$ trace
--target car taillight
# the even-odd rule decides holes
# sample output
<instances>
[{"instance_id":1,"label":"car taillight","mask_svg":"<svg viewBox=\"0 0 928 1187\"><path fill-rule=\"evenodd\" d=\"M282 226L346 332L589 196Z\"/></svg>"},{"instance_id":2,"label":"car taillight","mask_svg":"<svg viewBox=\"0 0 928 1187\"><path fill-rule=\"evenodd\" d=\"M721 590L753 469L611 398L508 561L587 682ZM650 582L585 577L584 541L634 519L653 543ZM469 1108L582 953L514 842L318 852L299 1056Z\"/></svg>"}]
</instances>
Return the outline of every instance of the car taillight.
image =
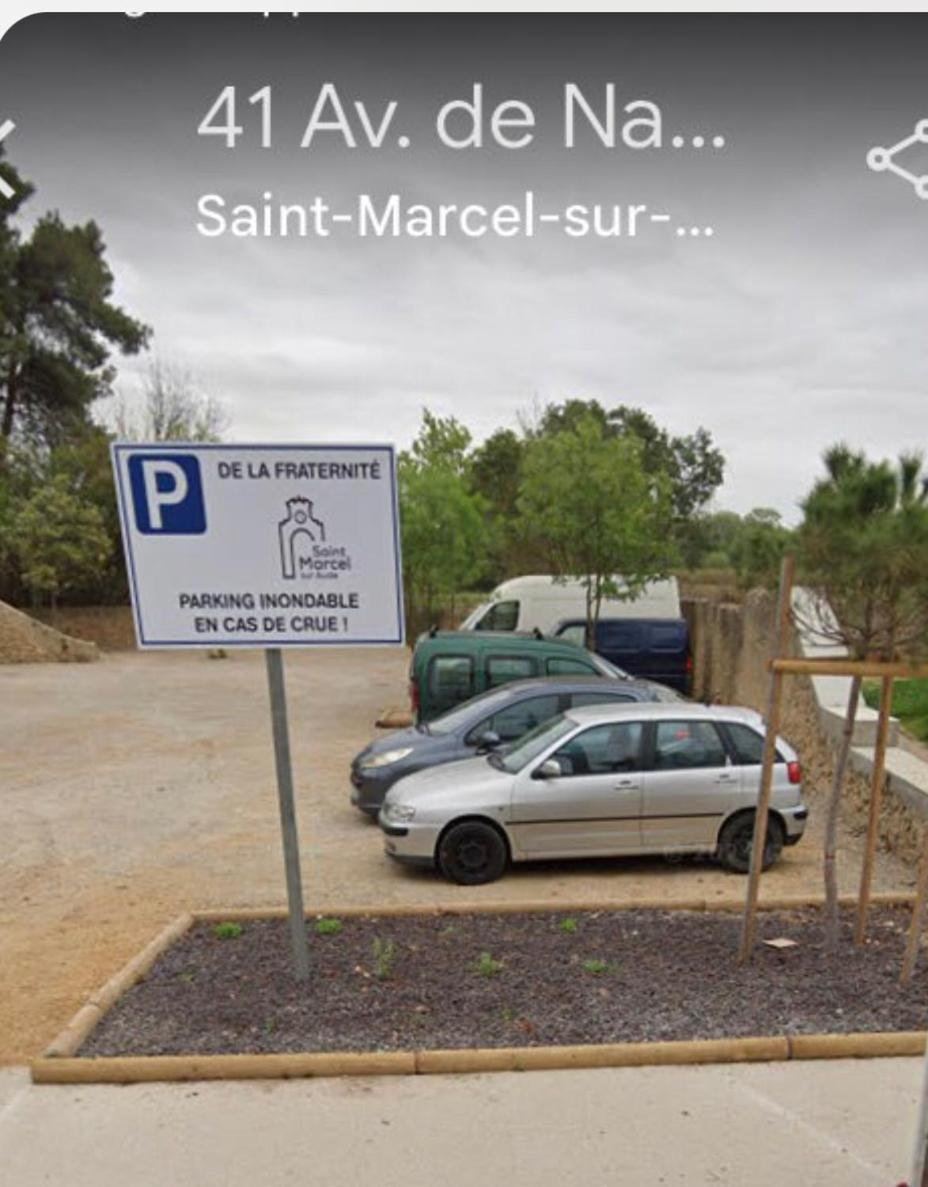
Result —
<instances>
[{"instance_id":1,"label":"car taillight","mask_svg":"<svg viewBox=\"0 0 928 1187\"><path fill-rule=\"evenodd\" d=\"M420 706L420 701L418 685L414 679L409 682L409 694L411 706L414 713L418 713Z\"/></svg>"},{"instance_id":2,"label":"car taillight","mask_svg":"<svg viewBox=\"0 0 928 1187\"><path fill-rule=\"evenodd\" d=\"M801 764L797 761L792 761L787 764L788 779L791 784L800 784L802 777Z\"/></svg>"},{"instance_id":3,"label":"car taillight","mask_svg":"<svg viewBox=\"0 0 928 1187\"><path fill-rule=\"evenodd\" d=\"M687 675L692 675L694 668L693 658L691 654L687 654L685 669Z\"/></svg>"}]
</instances>

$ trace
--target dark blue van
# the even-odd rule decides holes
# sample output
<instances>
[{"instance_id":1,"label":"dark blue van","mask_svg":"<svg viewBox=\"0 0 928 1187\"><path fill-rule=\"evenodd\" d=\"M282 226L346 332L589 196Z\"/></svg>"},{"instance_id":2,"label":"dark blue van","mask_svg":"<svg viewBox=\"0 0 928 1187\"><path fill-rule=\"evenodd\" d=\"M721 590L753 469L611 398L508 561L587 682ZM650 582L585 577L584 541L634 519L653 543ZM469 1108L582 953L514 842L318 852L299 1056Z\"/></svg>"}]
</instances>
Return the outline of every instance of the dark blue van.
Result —
<instances>
[{"instance_id":1,"label":"dark blue van","mask_svg":"<svg viewBox=\"0 0 928 1187\"><path fill-rule=\"evenodd\" d=\"M598 624L594 651L634 676L662 683L686 695L691 691L693 665L688 624L683 619L601 618ZM554 628L553 635L583 647L585 638L585 619L564 619Z\"/></svg>"}]
</instances>

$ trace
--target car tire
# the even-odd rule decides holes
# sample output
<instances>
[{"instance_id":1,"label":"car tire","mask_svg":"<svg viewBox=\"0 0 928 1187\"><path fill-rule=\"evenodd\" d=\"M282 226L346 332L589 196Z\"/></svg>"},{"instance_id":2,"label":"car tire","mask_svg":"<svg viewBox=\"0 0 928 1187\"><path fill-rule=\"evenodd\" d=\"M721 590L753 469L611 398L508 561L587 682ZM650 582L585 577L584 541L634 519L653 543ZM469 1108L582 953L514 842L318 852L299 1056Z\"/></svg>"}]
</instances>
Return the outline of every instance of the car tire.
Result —
<instances>
[{"instance_id":1,"label":"car tire","mask_svg":"<svg viewBox=\"0 0 928 1187\"><path fill-rule=\"evenodd\" d=\"M478 821L464 821L449 828L439 842L436 857L439 870L448 879L462 885L478 885L496 880L504 873L508 860L508 852L505 840L492 825Z\"/></svg>"},{"instance_id":2,"label":"car tire","mask_svg":"<svg viewBox=\"0 0 928 1187\"><path fill-rule=\"evenodd\" d=\"M717 853L718 860L728 870L739 873L746 873L750 870L751 853L753 842L755 816L753 812L740 815L727 822L720 832ZM766 870L776 862L780 855L784 844L785 836L783 825L777 817L770 815L768 821L767 834L762 869Z\"/></svg>"}]
</instances>

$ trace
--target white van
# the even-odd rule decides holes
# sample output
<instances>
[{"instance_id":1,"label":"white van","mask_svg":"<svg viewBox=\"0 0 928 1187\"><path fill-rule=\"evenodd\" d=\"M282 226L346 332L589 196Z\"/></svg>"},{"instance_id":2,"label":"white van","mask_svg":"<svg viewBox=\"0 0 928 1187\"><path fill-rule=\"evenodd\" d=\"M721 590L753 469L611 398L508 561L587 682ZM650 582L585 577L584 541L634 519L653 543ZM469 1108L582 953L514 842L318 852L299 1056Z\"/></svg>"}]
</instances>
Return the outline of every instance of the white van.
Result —
<instances>
[{"instance_id":1,"label":"white van","mask_svg":"<svg viewBox=\"0 0 928 1187\"><path fill-rule=\"evenodd\" d=\"M494 589L486 602L477 607L461 624L461 630L530 631L536 629L547 635L563 620L586 616L586 591L582 581L574 579L558 581L550 575L526 575L507 580ZM601 618L668 619L681 619L681 611L678 583L676 577L650 582L635 599L603 598ZM616 586L621 587L623 579L615 577Z\"/></svg>"}]
</instances>

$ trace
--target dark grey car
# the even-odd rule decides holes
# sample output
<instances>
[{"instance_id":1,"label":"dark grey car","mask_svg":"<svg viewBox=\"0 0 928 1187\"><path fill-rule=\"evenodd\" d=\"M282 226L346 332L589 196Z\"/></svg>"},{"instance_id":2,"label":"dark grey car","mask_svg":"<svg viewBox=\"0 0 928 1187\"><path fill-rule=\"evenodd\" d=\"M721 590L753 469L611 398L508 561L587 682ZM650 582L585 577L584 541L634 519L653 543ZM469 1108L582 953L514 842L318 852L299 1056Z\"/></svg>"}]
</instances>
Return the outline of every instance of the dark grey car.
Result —
<instances>
[{"instance_id":1,"label":"dark grey car","mask_svg":"<svg viewBox=\"0 0 928 1187\"><path fill-rule=\"evenodd\" d=\"M376 817L387 791L397 780L418 770L466 758L507 745L548 719L567 710L585 705L637 702L676 702L682 700L679 694L663 685L643 680L611 680L594 676L555 676L508 683L473 698L431 721L375 739L356 756L351 765L351 802L368 815Z\"/></svg>"}]
</instances>

